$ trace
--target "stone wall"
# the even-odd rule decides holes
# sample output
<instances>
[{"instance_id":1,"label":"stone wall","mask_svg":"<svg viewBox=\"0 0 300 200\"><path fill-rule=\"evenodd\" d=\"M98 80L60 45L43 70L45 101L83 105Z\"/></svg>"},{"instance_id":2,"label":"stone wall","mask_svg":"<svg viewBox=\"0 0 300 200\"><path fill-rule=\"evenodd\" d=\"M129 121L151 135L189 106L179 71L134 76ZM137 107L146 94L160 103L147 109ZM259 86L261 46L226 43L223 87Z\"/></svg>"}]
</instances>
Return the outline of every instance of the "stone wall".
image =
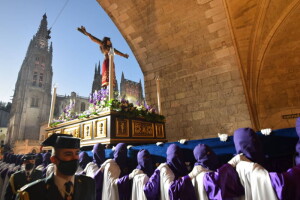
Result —
<instances>
[{"instance_id":1,"label":"stone wall","mask_svg":"<svg viewBox=\"0 0 300 200\"><path fill-rule=\"evenodd\" d=\"M167 118L166 128L168 139L172 141L182 138L188 138L193 139L215 137L219 131L231 134L237 128L251 125L250 117L239 69L236 52L227 20L226 10L221 0L204 0L192 1L188 0L168 1L135 1L98 0L99 4L104 8L121 32L133 51L139 63L144 74L146 100L151 103L156 103L156 84L155 77L160 75L162 112Z\"/></svg>"}]
</instances>

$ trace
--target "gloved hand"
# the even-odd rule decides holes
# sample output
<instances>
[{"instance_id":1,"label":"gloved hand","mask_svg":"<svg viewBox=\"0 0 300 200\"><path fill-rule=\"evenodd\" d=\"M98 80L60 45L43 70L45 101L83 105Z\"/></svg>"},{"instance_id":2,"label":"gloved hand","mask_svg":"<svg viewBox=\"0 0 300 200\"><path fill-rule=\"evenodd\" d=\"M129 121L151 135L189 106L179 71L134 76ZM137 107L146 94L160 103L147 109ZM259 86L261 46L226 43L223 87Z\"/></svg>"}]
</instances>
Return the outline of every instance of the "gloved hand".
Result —
<instances>
[{"instance_id":1,"label":"gloved hand","mask_svg":"<svg viewBox=\"0 0 300 200\"><path fill-rule=\"evenodd\" d=\"M198 166L194 166L193 170L187 175L192 179L194 178L203 171L204 168L200 165L196 165Z\"/></svg>"},{"instance_id":2,"label":"gloved hand","mask_svg":"<svg viewBox=\"0 0 300 200\"><path fill-rule=\"evenodd\" d=\"M228 165L229 163L232 167L236 167L236 165L241 161L243 161L252 162L248 159L241 153L242 154L239 154L235 156L229 161L228 160Z\"/></svg>"},{"instance_id":3,"label":"gloved hand","mask_svg":"<svg viewBox=\"0 0 300 200\"><path fill-rule=\"evenodd\" d=\"M134 169L129 175L129 179L133 179L136 175L144 173L143 172L143 171L139 169Z\"/></svg>"}]
</instances>

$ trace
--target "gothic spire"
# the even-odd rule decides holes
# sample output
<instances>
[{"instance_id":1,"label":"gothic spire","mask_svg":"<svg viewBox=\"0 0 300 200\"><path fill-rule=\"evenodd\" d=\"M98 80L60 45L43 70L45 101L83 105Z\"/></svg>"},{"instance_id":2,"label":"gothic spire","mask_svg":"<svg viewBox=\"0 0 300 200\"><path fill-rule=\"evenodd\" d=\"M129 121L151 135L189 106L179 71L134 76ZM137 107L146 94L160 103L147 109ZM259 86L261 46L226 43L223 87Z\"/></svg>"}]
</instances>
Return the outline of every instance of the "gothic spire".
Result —
<instances>
[{"instance_id":1,"label":"gothic spire","mask_svg":"<svg viewBox=\"0 0 300 200\"><path fill-rule=\"evenodd\" d=\"M95 64L95 69L94 78L95 80L98 73L97 68L97 64Z\"/></svg>"},{"instance_id":2,"label":"gothic spire","mask_svg":"<svg viewBox=\"0 0 300 200\"><path fill-rule=\"evenodd\" d=\"M100 67L100 62L99 60L98 67L98 74L102 75L101 74Z\"/></svg>"},{"instance_id":3,"label":"gothic spire","mask_svg":"<svg viewBox=\"0 0 300 200\"><path fill-rule=\"evenodd\" d=\"M123 79L124 81L125 77L124 79L124 74L122 70L121 83Z\"/></svg>"},{"instance_id":4,"label":"gothic spire","mask_svg":"<svg viewBox=\"0 0 300 200\"><path fill-rule=\"evenodd\" d=\"M38 30L36 34L36 38L41 47L45 47L48 46L48 39L50 39L50 35L49 35L51 31L47 29L47 23L48 25L46 13L44 14L42 19Z\"/></svg>"}]
</instances>

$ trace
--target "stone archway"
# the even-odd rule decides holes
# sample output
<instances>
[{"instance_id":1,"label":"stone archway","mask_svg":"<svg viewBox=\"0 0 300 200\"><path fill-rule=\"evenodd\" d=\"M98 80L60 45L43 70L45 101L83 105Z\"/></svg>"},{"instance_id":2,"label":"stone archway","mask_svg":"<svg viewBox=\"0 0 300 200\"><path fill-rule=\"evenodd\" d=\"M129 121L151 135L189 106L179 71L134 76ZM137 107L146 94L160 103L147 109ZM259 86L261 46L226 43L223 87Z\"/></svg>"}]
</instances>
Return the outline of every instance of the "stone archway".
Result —
<instances>
[{"instance_id":1,"label":"stone archway","mask_svg":"<svg viewBox=\"0 0 300 200\"><path fill-rule=\"evenodd\" d=\"M218 132L232 134L235 129L240 127L251 126L250 116L241 79L233 39L227 21L226 11L222 1L212 0L184 1L153 1L149 0L137 1L97 0L112 19L130 46L140 65L145 77L145 91L147 102L156 103L156 85L155 78L158 74L161 78L161 101L163 113L167 118L166 128L168 139L173 141L182 138L195 139L199 138L216 137Z\"/></svg>"}]
</instances>

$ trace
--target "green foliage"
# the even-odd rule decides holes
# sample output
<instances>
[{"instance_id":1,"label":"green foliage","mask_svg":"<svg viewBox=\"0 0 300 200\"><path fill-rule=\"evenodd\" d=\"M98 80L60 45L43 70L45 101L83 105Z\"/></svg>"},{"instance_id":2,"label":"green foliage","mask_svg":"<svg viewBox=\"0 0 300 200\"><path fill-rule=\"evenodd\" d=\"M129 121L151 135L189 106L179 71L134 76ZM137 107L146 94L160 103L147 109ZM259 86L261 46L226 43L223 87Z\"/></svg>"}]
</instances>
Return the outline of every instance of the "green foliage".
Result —
<instances>
[{"instance_id":1,"label":"green foliage","mask_svg":"<svg viewBox=\"0 0 300 200\"><path fill-rule=\"evenodd\" d=\"M155 114L155 109L153 107L140 105L141 106L135 106L131 103L130 103L126 100L122 99L121 101L116 99L113 99L109 100L104 100L100 102L97 102L96 105L92 103L90 105L89 110L85 111L84 112L77 115L73 118L67 118L65 117L58 120L54 120L54 121L51 125L51 127L55 126L61 123L75 119L83 119L88 118L94 115L101 115L101 113L106 112L109 110L114 111L120 115L126 118L138 118L143 119L150 122L165 122L165 117L156 113ZM68 111L64 114L68 115Z\"/></svg>"}]
</instances>

